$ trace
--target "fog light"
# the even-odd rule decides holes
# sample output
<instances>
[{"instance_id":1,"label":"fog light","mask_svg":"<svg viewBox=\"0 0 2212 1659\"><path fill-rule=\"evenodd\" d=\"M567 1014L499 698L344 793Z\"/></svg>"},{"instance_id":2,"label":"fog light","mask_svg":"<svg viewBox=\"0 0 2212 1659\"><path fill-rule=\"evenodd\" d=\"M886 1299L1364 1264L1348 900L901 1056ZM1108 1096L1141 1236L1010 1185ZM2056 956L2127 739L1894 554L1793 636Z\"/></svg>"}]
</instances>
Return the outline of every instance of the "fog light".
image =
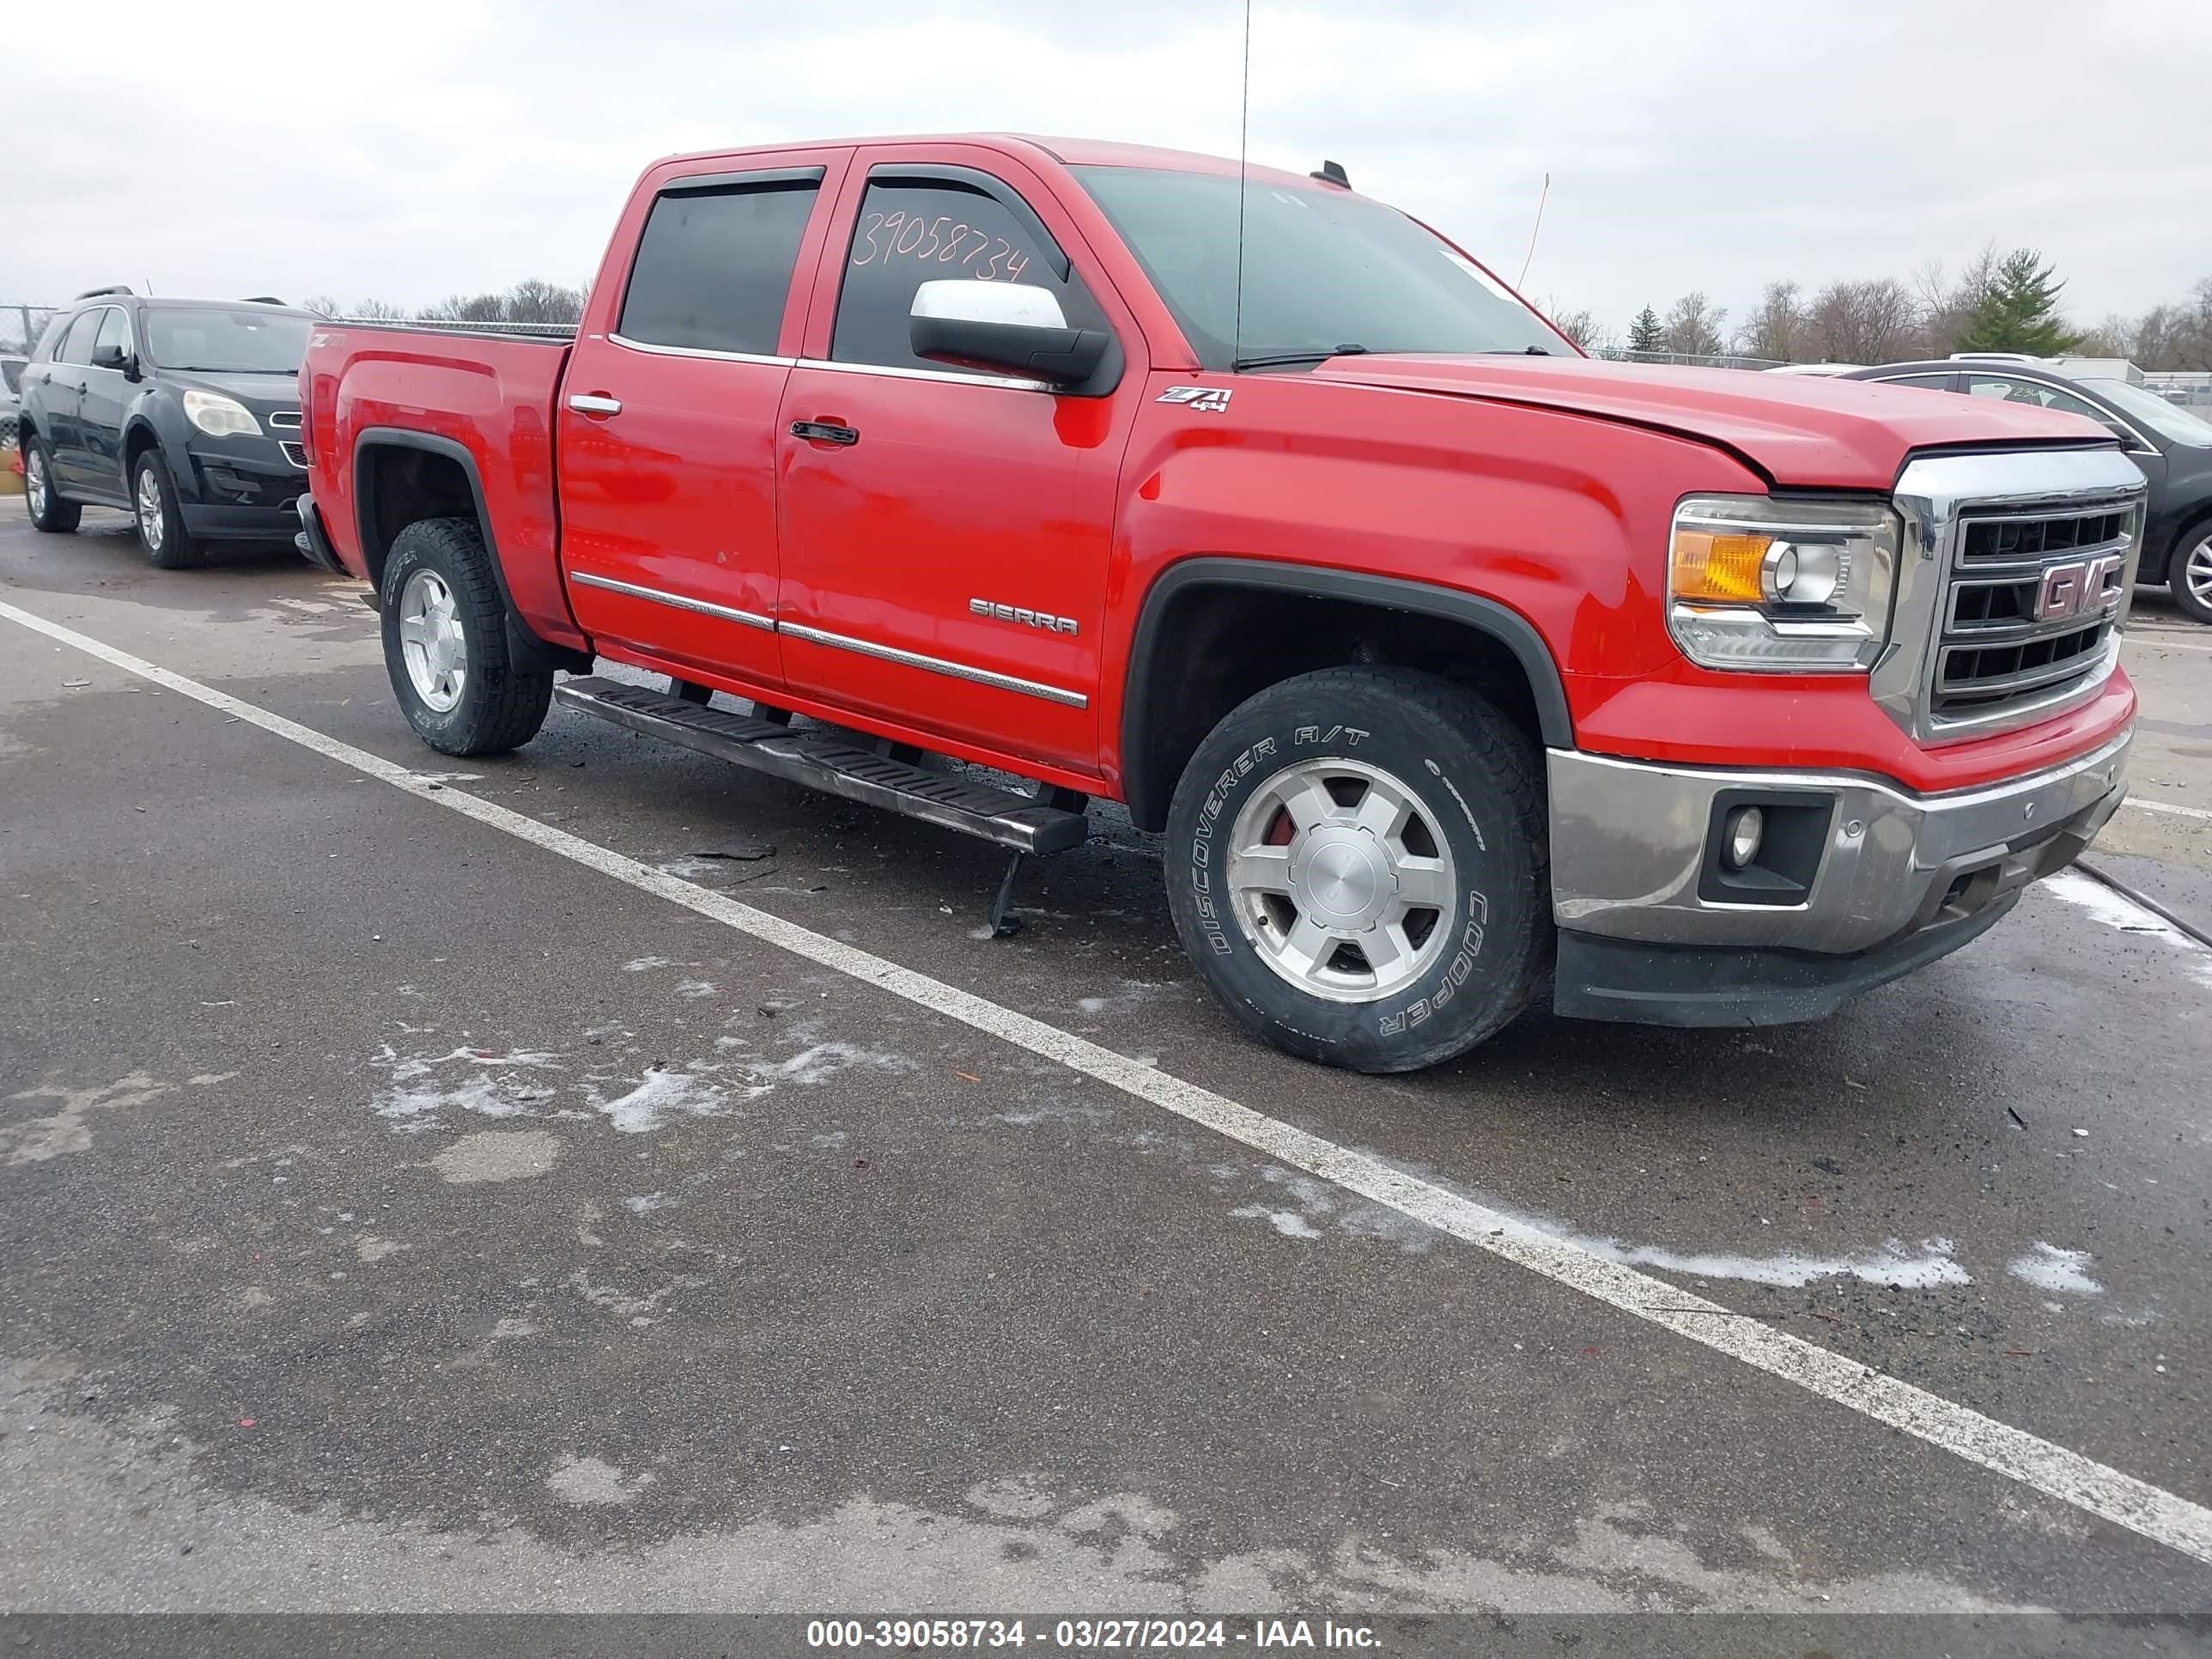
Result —
<instances>
[{"instance_id":1,"label":"fog light","mask_svg":"<svg viewBox=\"0 0 2212 1659\"><path fill-rule=\"evenodd\" d=\"M1764 829L1764 814L1759 806L1745 806L1731 814L1726 823L1724 859L1729 870L1740 871L1752 863L1759 853Z\"/></svg>"}]
</instances>

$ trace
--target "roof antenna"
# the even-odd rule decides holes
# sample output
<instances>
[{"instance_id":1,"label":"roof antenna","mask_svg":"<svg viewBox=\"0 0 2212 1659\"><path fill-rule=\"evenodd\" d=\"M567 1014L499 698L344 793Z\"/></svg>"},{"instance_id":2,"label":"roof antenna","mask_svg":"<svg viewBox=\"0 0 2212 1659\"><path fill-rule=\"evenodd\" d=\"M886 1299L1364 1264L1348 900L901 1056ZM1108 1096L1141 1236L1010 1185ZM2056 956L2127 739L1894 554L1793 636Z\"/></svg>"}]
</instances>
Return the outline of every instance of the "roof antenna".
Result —
<instances>
[{"instance_id":1,"label":"roof antenna","mask_svg":"<svg viewBox=\"0 0 2212 1659\"><path fill-rule=\"evenodd\" d=\"M1528 270L1530 267L1546 203L1548 196L1549 175L1547 171L1543 176L1542 189L1528 246L1521 271L1514 289L1517 294L1523 288Z\"/></svg>"},{"instance_id":2,"label":"roof antenna","mask_svg":"<svg viewBox=\"0 0 2212 1659\"><path fill-rule=\"evenodd\" d=\"M1237 248L1231 368L1235 371L1242 357L1241 319L1243 280L1245 202L1249 188L1249 126L1250 54L1252 0L1245 0L1243 45L1242 107L1240 112L1239 191L1237 228Z\"/></svg>"}]
</instances>

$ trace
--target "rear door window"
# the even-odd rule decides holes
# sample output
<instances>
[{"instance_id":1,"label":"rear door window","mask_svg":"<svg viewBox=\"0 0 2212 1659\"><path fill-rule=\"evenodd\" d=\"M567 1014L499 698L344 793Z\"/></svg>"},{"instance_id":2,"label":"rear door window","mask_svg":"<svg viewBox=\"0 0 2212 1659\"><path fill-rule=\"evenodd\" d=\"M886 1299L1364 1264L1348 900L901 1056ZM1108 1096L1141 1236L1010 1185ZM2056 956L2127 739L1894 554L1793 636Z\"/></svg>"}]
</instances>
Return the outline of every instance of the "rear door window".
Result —
<instances>
[{"instance_id":1,"label":"rear door window","mask_svg":"<svg viewBox=\"0 0 2212 1659\"><path fill-rule=\"evenodd\" d=\"M819 168L803 175L698 185L679 181L661 191L650 212L625 291L617 333L633 342L690 349L765 356L775 353L800 243L818 192Z\"/></svg>"},{"instance_id":2,"label":"rear door window","mask_svg":"<svg viewBox=\"0 0 2212 1659\"><path fill-rule=\"evenodd\" d=\"M924 281L961 278L1041 286L1056 296L1070 327L1105 328L1105 316L1072 269L1065 278L1058 274L1066 259L1031 213L1021 213L982 190L951 181L907 180L896 176L868 185L845 264L830 351L833 361L948 373L967 372L915 356L910 346L909 321L915 294Z\"/></svg>"}]
</instances>

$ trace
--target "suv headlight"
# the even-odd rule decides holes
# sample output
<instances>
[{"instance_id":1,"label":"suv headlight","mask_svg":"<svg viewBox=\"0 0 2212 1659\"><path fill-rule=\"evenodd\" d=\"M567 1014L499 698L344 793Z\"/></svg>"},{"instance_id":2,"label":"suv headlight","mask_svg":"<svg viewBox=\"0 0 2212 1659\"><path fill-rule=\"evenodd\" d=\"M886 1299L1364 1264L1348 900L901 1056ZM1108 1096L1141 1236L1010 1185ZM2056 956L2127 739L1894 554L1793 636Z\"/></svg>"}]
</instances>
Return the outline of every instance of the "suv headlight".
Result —
<instances>
[{"instance_id":1,"label":"suv headlight","mask_svg":"<svg viewBox=\"0 0 2212 1659\"><path fill-rule=\"evenodd\" d=\"M255 416L240 402L225 395L190 388L183 395L183 410L192 424L210 435L261 436L262 428Z\"/></svg>"},{"instance_id":2,"label":"suv headlight","mask_svg":"<svg viewBox=\"0 0 2212 1659\"><path fill-rule=\"evenodd\" d=\"M1775 499L1765 496L1696 496L1682 501L1673 517L1667 605L1670 633L1686 656L1703 666L1723 670L1864 672L1872 667L1886 644L1902 529L1895 513L1881 502Z\"/></svg>"}]
</instances>

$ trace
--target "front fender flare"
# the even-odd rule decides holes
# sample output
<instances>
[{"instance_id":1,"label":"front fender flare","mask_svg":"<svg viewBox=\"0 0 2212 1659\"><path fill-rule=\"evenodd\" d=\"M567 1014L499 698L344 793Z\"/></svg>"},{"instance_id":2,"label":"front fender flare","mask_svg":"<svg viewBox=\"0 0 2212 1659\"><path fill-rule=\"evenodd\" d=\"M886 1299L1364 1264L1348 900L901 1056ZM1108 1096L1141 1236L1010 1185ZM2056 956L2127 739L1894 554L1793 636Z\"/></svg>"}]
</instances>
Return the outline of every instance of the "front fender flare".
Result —
<instances>
[{"instance_id":1,"label":"front fender flare","mask_svg":"<svg viewBox=\"0 0 2212 1659\"><path fill-rule=\"evenodd\" d=\"M1124 793L1133 820L1141 826L1164 822L1172 779L1164 787L1142 762L1158 719L1154 688L1162 624L1179 597L1194 587L1216 586L1293 592L1437 617L1462 624L1497 641L1511 653L1529 684L1542 740L1548 748L1574 748L1572 720L1562 678L1547 643L1532 623L1510 607L1479 595L1420 582L1342 569L1239 557L1201 556L1179 561L1163 572L1146 592L1133 638L1122 700L1121 748Z\"/></svg>"}]
</instances>

